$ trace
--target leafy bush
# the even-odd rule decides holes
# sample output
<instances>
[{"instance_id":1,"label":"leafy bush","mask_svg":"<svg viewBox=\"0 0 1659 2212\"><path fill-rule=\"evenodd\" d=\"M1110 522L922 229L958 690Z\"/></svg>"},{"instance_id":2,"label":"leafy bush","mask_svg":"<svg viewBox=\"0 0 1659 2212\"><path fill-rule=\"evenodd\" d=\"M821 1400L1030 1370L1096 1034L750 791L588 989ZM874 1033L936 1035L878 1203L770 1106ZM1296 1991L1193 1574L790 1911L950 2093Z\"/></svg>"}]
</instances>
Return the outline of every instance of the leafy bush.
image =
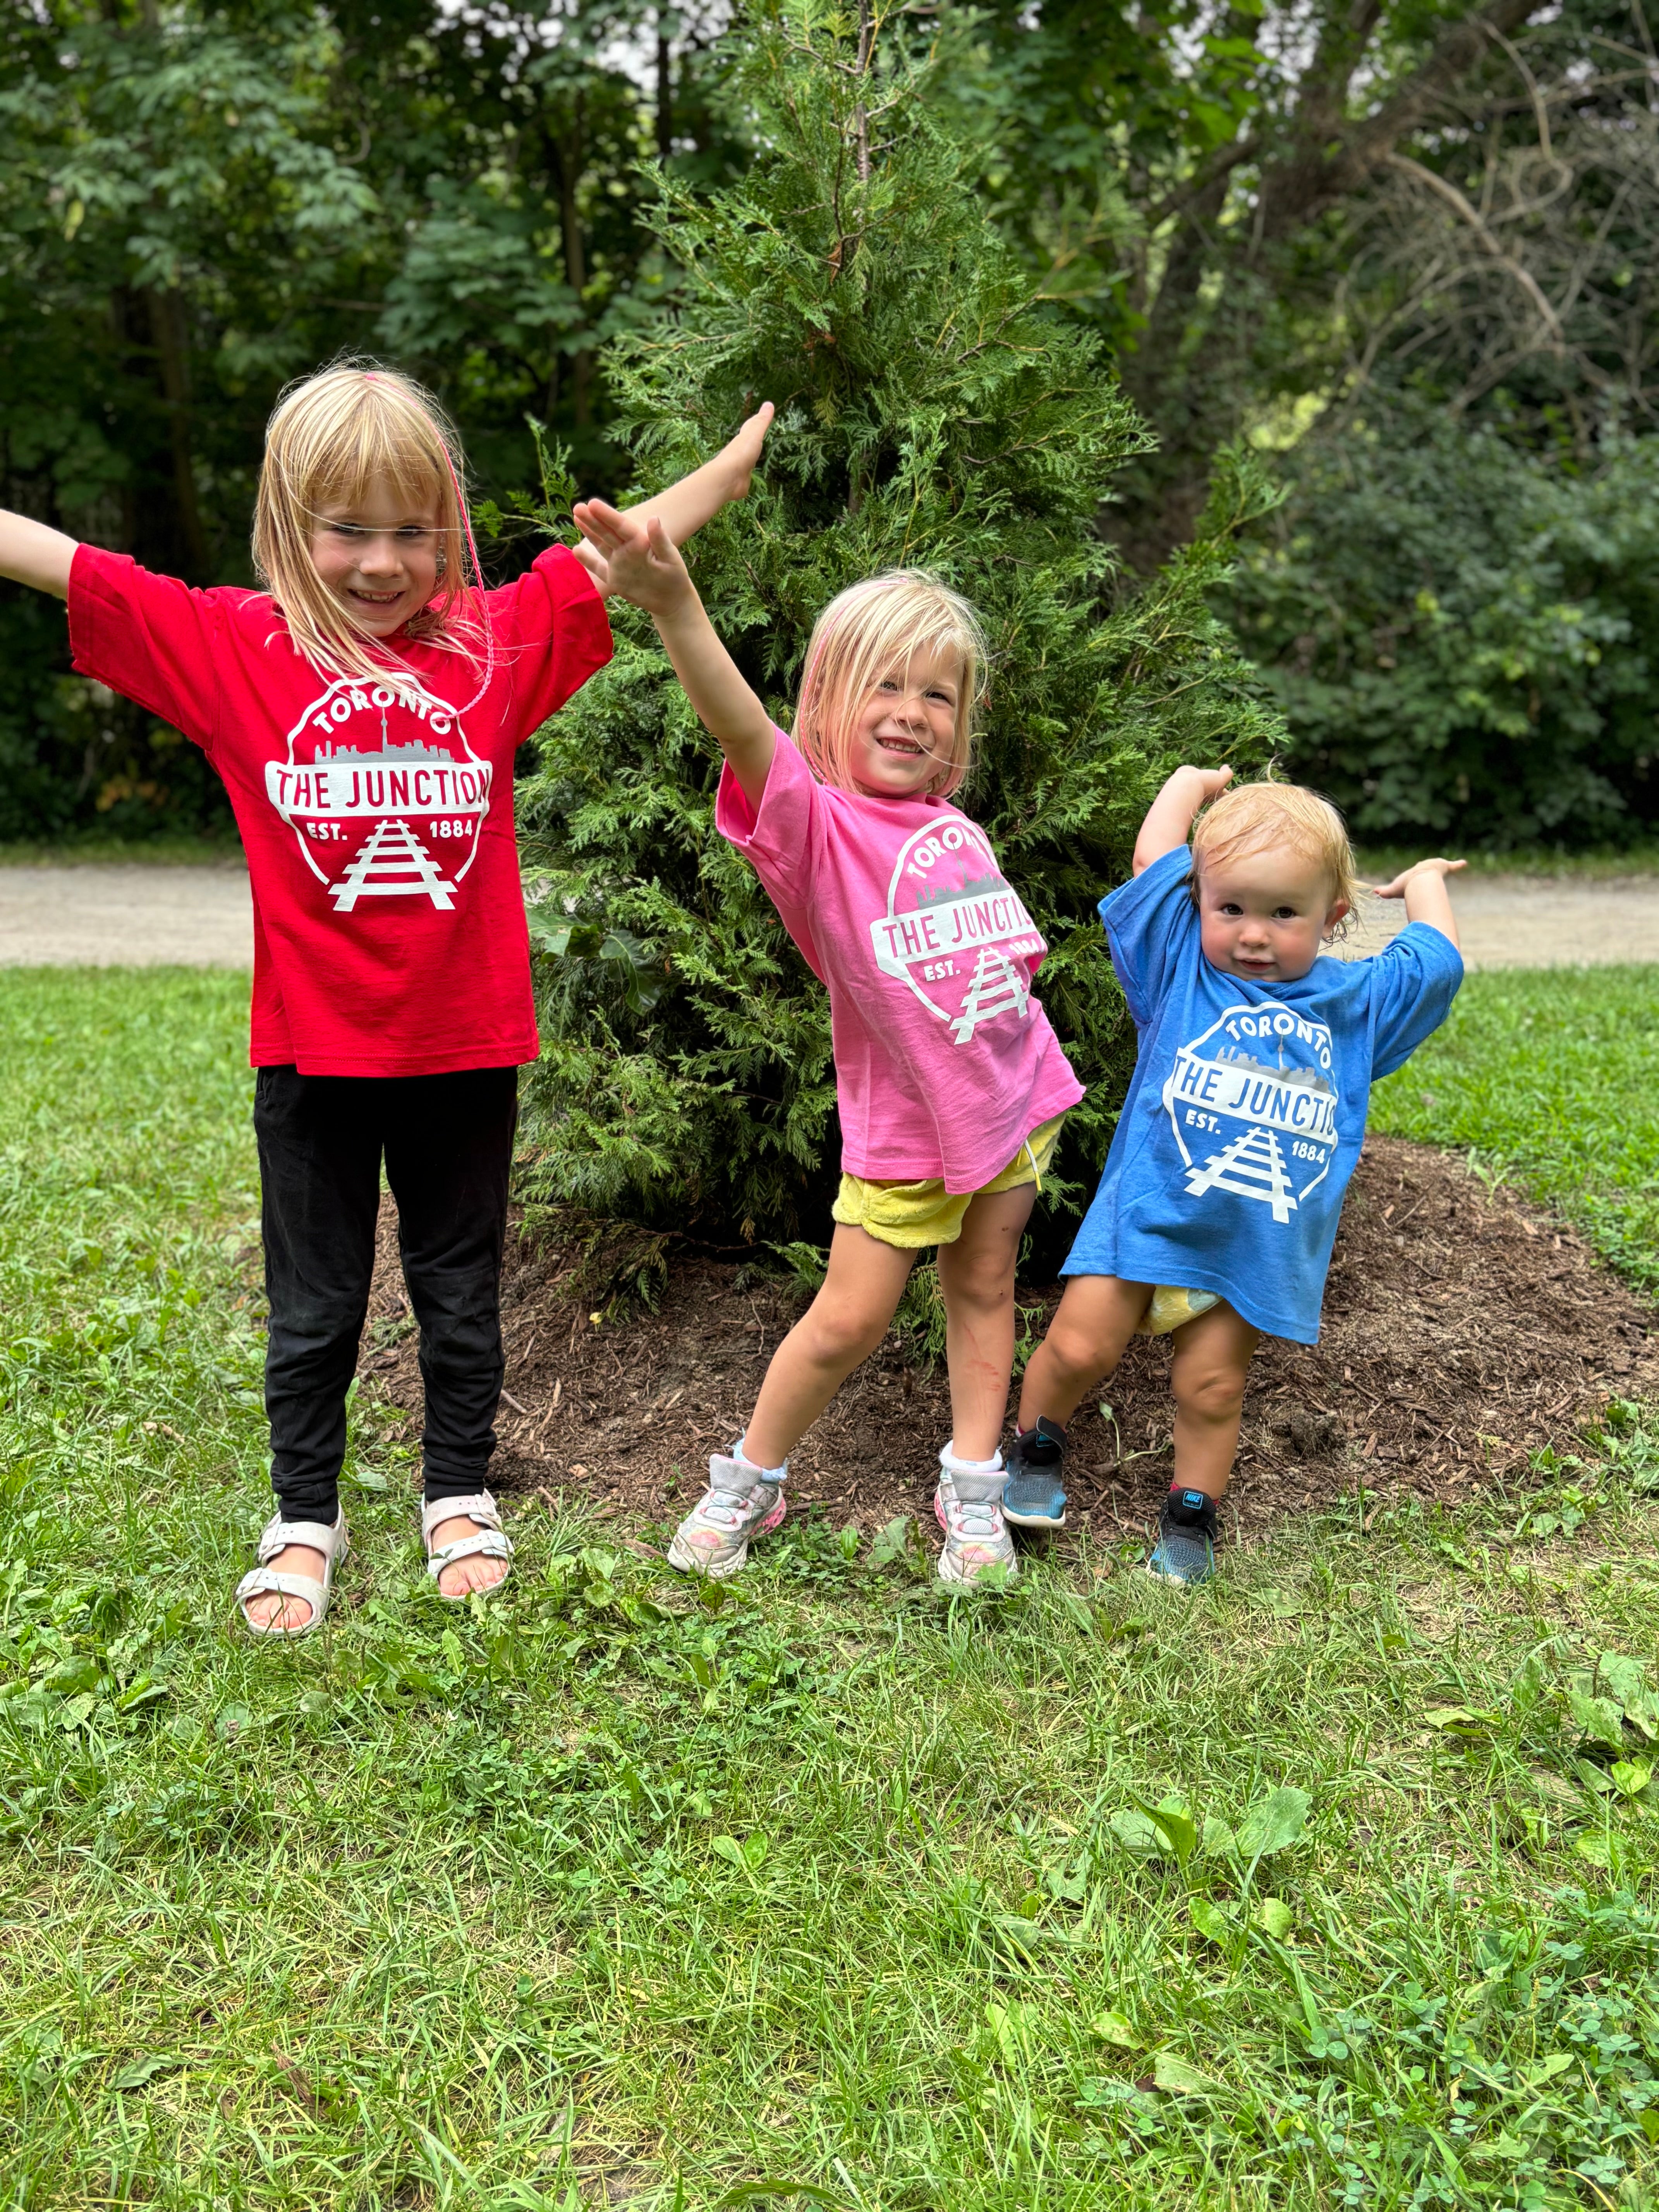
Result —
<instances>
[{"instance_id":1,"label":"leafy bush","mask_svg":"<svg viewBox=\"0 0 1659 2212\"><path fill-rule=\"evenodd\" d=\"M762 149L744 185L703 202L669 185L655 222L685 275L677 318L614 348L608 372L647 492L704 459L759 395L780 404L757 492L696 540L692 567L721 634L783 721L814 617L848 582L900 562L930 566L969 594L984 615L994 652L980 763L963 803L987 828L1050 946L1041 994L1091 1092L1068 1133L1066 1165L1085 1176L1103 1159L1133 1048L1093 906L1126 873L1133 831L1153 788L1178 757L1259 762L1279 732L1206 596L1226 572L1231 530L1272 501L1265 482L1240 454L1225 455L1198 539L1138 597L1117 596L1112 557L1093 526L1115 471L1146 435L1094 341L1046 309L981 213L963 156L927 112L923 70L896 54L860 76L838 19L805 0L755 34L734 66ZM528 1094L529 1182L535 1195L775 1238L819 1227L836 1150L828 1006L752 873L713 830L719 756L678 690L648 623L617 609L616 662L542 733L539 769L520 792L538 945L544 1054Z\"/></svg>"},{"instance_id":2,"label":"leafy bush","mask_svg":"<svg viewBox=\"0 0 1659 2212\"><path fill-rule=\"evenodd\" d=\"M1292 465L1294 490L1270 538L1220 596L1283 708L1292 734L1287 765L1334 798L1361 835L1388 842L1455 838L1488 845L1619 843L1643 831L1659 814L1654 684L1659 653L1659 438L1616 442L1588 477L1443 417L1405 419L1311 446Z\"/></svg>"}]
</instances>

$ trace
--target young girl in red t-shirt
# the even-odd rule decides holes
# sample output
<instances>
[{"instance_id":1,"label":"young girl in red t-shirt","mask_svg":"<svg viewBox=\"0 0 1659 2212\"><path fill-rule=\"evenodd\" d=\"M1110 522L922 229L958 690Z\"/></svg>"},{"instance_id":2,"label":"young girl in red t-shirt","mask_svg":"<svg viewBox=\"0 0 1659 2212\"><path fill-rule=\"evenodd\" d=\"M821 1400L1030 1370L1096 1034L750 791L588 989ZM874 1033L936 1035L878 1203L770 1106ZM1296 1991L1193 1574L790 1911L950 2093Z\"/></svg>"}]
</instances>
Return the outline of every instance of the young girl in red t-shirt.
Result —
<instances>
[{"instance_id":1,"label":"young girl in red t-shirt","mask_svg":"<svg viewBox=\"0 0 1659 2212\"><path fill-rule=\"evenodd\" d=\"M346 1437L345 1403L367 1308L384 1153L425 1382L423 1542L441 1594L456 1601L504 1580L512 1550L484 1480L502 1376L499 1284L516 1104L516 1067L538 1052L511 799L515 748L611 657L606 562L592 547L547 549L514 584L485 591L463 499L459 444L433 401L405 377L380 368L337 365L286 393L270 420L255 512L253 558L267 590L193 589L27 519L0 510L0 574L67 599L75 666L164 718L202 747L226 783L249 862L255 931L251 1036L270 1319L265 1381L277 1507L236 1598L252 1632L292 1638L319 1626L349 1539L337 1489ZM680 543L746 487L772 412L757 413L715 459L639 508Z\"/></svg>"}]
</instances>

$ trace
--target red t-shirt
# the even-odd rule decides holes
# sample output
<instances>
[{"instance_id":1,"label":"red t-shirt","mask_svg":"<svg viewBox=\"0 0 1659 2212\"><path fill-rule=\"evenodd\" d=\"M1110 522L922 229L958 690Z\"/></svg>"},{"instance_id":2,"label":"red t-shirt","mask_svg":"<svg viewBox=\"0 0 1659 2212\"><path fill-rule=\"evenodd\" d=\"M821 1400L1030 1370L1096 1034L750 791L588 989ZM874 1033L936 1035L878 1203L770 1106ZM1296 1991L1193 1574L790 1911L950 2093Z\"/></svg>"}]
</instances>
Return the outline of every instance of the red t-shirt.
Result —
<instances>
[{"instance_id":1,"label":"red t-shirt","mask_svg":"<svg viewBox=\"0 0 1659 2212\"><path fill-rule=\"evenodd\" d=\"M254 908L252 1064L295 1064L302 1074L397 1076L525 1063L538 1052L513 811L515 748L611 656L608 621L587 574L566 548L549 549L517 582L484 595L497 656L489 691L458 720L455 709L477 692L483 672L461 654L400 639L385 683L324 678L296 652L269 596L228 586L201 591L140 568L131 558L82 544L72 562L68 609L75 668L152 710L201 746L226 784L247 854Z\"/></svg>"}]
</instances>

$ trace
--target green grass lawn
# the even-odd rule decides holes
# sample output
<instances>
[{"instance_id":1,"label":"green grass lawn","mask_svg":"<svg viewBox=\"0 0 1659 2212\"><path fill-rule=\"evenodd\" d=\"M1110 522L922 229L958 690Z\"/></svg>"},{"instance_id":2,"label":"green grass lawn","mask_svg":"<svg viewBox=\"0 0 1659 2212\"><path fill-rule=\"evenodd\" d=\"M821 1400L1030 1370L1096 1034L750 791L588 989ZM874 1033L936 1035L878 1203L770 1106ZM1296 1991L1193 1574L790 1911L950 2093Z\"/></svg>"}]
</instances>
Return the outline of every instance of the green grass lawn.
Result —
<instances>
[{"instance_id":1,"label":"green grass lawn","mask_svg":"<svg viewBox=\"0 0 1659 2212\"><path fill-rule=\"evenodd\" d=\"M1178 1601L1109 1551L1034 1568L1006 1601L978 1603L870 1566L833 1528L795 1522L716 1607L593 1524L531 1500L512 1522L520 1559L502 1600L444 1607L420 1569L410 1465L371 1408L358 1423L346 1495L356 1542L326 1634L279 1650L230 1634L228 1595L267 1507L252 1266L254 1184L238 978L0 972L0 2202L10 2206L714 2208L767 2202L861 2212L1650 2206L1659 2201L1659 1815L1653 1799L1659 1431L1632 1408L1519 1493L1449 1515L1333 1515L1235 1559L1210 1589ZM1507 1158L1612 1220L1632 1265L1651 1266L1650 1216L1619 1191L1650 1174L1653 1125L1639 1050L1641 981L1612 974L1563 983L1477 978L1448 1036L1388 1093L1391 1123Z\"/></svg>"},{"instance_id":2,"label":"green grass lawn","mask_svg":"<svg viewBox=\"0 0 1659 2212\"><path fill-rule=\"evenodd\" d=\"M1659 968L1633 966L1592 970L1492 971L1467 978L1446 1027L1374 1097L1371 1126L1401 1135L1472 1152L1480 1171L1510 1175L1581 1224L1601 1252L1649 1291L1659 1291Z\"/></svg>"}]
</instances>

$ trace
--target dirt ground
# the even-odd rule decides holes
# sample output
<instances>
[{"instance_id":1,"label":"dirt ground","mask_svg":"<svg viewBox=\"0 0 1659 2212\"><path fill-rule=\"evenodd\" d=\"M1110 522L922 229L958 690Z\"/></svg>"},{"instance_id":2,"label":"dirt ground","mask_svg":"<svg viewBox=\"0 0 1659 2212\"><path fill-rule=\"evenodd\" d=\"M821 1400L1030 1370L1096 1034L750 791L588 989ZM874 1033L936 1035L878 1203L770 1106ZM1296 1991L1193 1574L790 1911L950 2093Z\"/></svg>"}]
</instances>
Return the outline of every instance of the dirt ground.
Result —
<instances>
[{"instance_id":1,"label":"dirt ground","mask_svg":"<svg viewBox=\"0 0 1659 2212\"><path fill-rule=\"evenodd\" d=\"M1370 1136L1350 1189L1327 1289L1323 1341L1315 1349L1269 1340L1256 1356L1230 1510L1238 1534L1262 1530L1283 1515L1364 1490L1367 1507L1402 1490L1449 1499L1525 1470L1528 1455L1545 1444L1569 1449L1578 1427L1609 1400L1659 1388L1659 1314L1596 1262L1579 1237L1505 1188L1492 1192L1451 1157L1397 1139ZM748 1413L767 1358L806 1303L794 1284L689 1252L672 1261L659 1310L594 1323L577 1249L521 1238L510 1245L503 1290L508 1376L491 1480L496 1490L588 1498L631 1535L678 1515L702 1489L708 1454L729 1448ZM869 1529L907 1511L928 1519L937 1451L951 1429L945 1376L910 1364L893 1338L850 1381L792 1458L791 1503ZM1074 1419L1068 1477L1073 1520L1106 1541L1148 1529L1170 1478L1168 1354L1163 1344L1138 1339L1119 1372ZM418 1409L421 1387L387 1200L364 1363L365 1379L398 1406ZM1055 1286L1020 1295L1046 1316L1059 1295Z\"/></svg>"}]
</instances>

